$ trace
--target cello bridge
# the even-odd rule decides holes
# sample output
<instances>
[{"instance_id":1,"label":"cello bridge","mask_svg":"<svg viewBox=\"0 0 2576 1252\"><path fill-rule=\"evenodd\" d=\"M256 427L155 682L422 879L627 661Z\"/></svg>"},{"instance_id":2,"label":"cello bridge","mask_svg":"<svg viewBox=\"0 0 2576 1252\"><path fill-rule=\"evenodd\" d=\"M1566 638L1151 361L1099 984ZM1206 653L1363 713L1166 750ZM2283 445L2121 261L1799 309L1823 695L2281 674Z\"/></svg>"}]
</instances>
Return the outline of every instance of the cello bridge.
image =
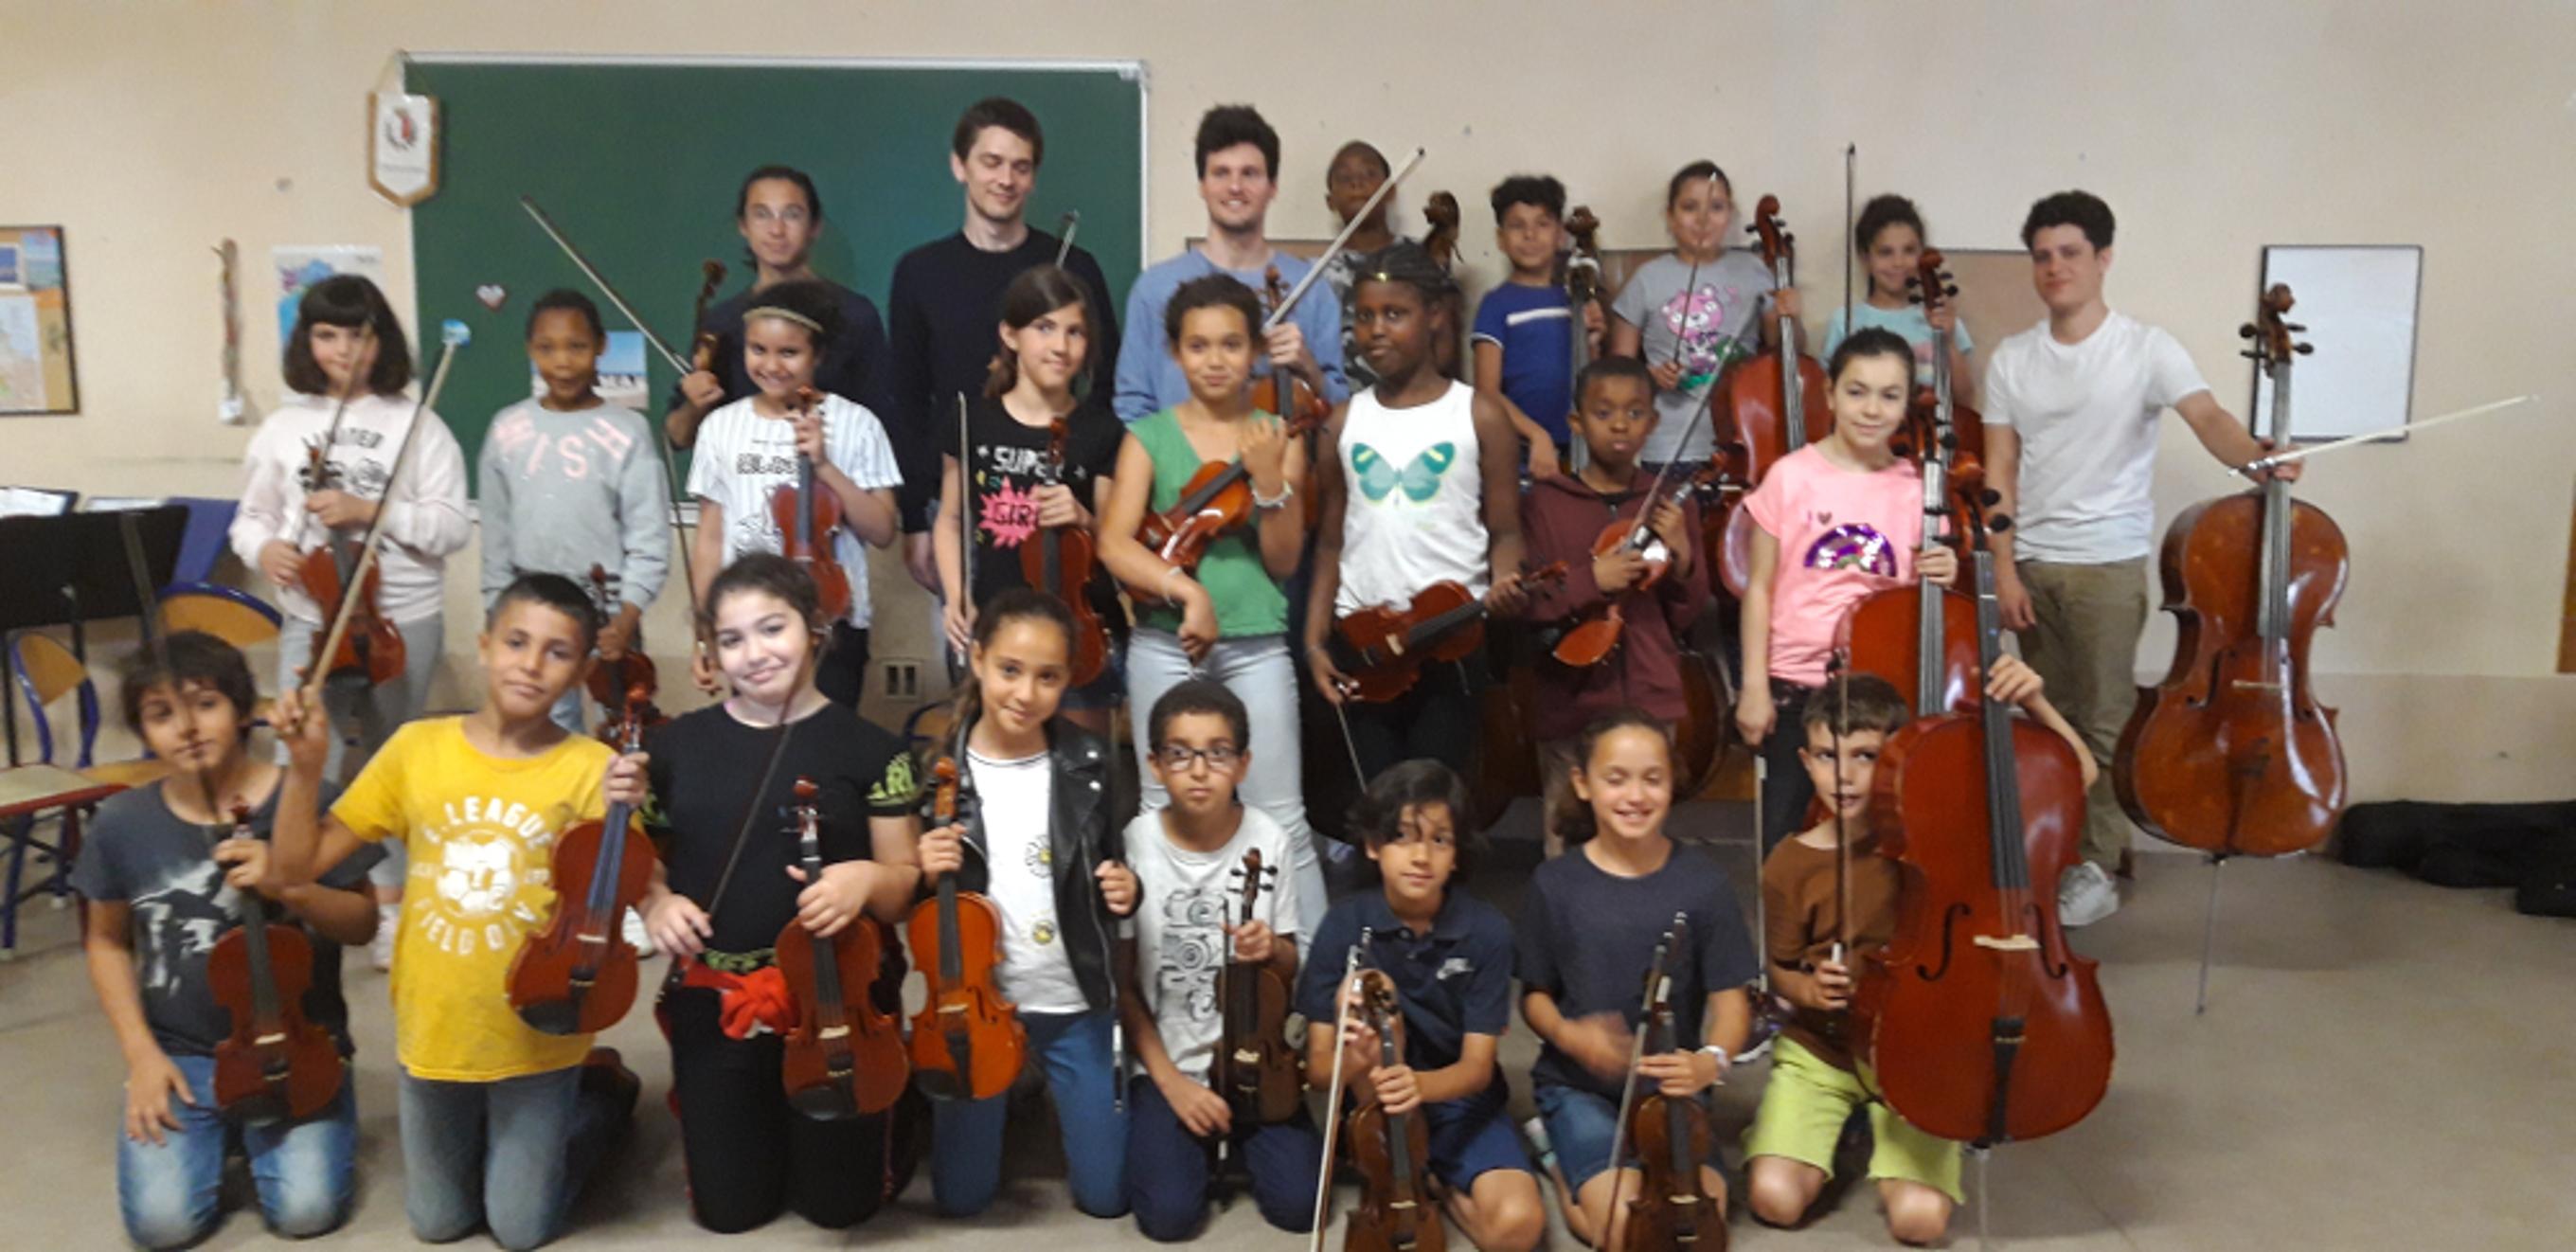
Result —
<instances>
[{"instance_id":1,"label":"cello bridge","mask_svg":"<svg viewBox=\"0 0 2576 1252\"><path fill-rule=\"evenodd\" d=\"M2034 937L2024 934L2015 934L2007 936L1976 936L1971 940L1976 946L1997 951L2037 951L2040 946Z\"/></svg>"},{"instance_id":2,"label":"cello bridge","mask_svg":"<svg viewBox=\"0 0 2576 1252\"><path fill-rule=\"evenodd\" d=\"M259 1035L253 1041L255 1045L263 1047L280 1045L286 1042L288 1036L282 1032Z\"/></svg>"},{"instance_id":3,"label":"cello bridge","mask_svg":"<svg viewBox=\"0 0 2576 1252\"><path fill-rule=\"evenodd\" d=\"M2234 680L2229 684L2233 689L2246 691L2279 692L2285 688L2282 683L2250 680Z\"/></svg>"},{"instance_id":4,"label":"cello bridge","mask_svg":"<svg viewBox=\"0 0 2576 1252\"><path fill-rule=\"evenodd\" d=\"M847 1026L829 1026L818 1032L818 1039L829 1041L846 1037L850 1032Z\"/></svg>"}]
</instances>

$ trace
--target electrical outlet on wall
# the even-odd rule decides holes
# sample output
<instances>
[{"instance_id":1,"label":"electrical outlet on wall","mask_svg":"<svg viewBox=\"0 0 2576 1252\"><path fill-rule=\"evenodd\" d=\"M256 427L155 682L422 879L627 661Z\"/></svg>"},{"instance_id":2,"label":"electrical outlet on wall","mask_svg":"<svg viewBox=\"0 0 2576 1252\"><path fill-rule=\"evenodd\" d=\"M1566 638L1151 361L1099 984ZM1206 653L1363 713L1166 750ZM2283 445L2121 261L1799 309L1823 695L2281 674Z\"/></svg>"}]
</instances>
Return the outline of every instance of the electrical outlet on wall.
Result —
<instances>
[{"instance_id":1,"label":"electrical outlet on wall","mask_svg":"<svg viewBox=\"0 0 2576 1252\"><path fill-rule=\"evenodd\" d=\"M882 662L882 696L891 699L916 699L920 693L920 661L912 658L892 658Z\"/></svg>"}]
</instances>

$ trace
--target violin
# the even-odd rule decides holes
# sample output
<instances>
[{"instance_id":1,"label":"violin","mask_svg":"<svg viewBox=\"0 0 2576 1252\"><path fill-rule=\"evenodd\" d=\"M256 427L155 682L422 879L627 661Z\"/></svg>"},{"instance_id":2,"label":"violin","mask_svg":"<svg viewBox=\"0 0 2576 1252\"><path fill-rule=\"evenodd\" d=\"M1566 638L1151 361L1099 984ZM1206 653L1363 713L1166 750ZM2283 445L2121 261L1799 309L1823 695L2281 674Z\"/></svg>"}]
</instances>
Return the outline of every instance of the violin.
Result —
<instances>
[{"instance_id":1,"label":"violin","mask_svg":"<svg viewBox=\"0 0 2576 1252\"><path fill-rule=\"evenodd\" d=\"M232 1029L215 1047L214 1100L227 1117L254 1123L301 1120L320 1113L337 1099L346 1069L330 1032L305 1017L302 1006L313 981L313 950L303 928L271 920L269 905L253 891L236 890L236 924L217 939L207 958L206 972L212 997L231 1015ZM232 807L232 838L254 838L249 805L236 801Z\"/></svg>"},{"instance_id":2,"label":"violin","mask_svg":"<svg viewBox=\"0 0 2576 1252\"><path fill-rule=\"evenodd\" d=\"M1092 532L1078 525L1041 526L1031 540L1019 546L1020 567L1028 585L1047 593L1066 605L1074 620L1070 685L1079 688L1094 682L1105 668L1110 648L1109 630L1094 609L1088 594L1096 564L1096 545ZM1051 423L1049 448L1036 473L1044 486L1061 486L1069 422L1059 417Z\"/></svg>"},{"instance_id":3,"label":"violin","mask_svg":"<svg viewBox=\"0 0 2576 1252\"><path fill-rule=\"evenodd\" d=\"M1423 210L1427 230L1420 244L1435 263L1445 272L1454 270L1459 239L1461 212L1459 203L1452 193L1444 190L1433 192L1426 200Z\"/></svg>"},{"instance_id":4,"label":"violin","mask_svg":"<svg viewBox=\"0 0 2576 1252\"><path fill-rule=\"evenodd\" d=\"M914 1017L910 1044L912 1068L931 1093L951 1098L985 1099L1005 1092L1021 1070L1027 1045L1025 1029L1011 1003L1000 993L997 977L1001 954L1002 921L997 907L983 895L959 891L954 873L939 875L934 899L915 906L906 924L909 947L924 956L925 1003ZM955 756L935 762L930 824L935 828L972 821L971 797Z\"/></svg>"},{"instance_id":5,"label":"violin","mask_svg":"<svg viewBox=\"0 0 2576 1252\"><path fill-rule=\"evenodd\" d=\"M506 987L511 1006L531 1028L552 1035L590 1034L606 1029L621 1019L633 1003L638 985L638 955L624 937L622 922L626 912L640 902L651 882L656 857L628 802L609 803L605 818L575 824L556 841L551 860L555 907L545 929L531 936L513 958ZM621 751L628 755L640 750L641 724L631 716L621 728Z\"/></svg>"},{"instance_id":6,"label":"violin","mask_svg":"<svg viewBox=\"0 0 2576 1252\"><path fill-rule=\"evenodd\" d=\"M349 629L327 658L317 649L308 673L332 677L355 676L371 686L400 679L407 666L407 647L397 626L381 614L379 573L371 564L360 575L360 543L337 532L330 532L298 559L298 582L318 606L346 601L352 605ZM344 392L328 429L307 447L306 462L297 473L306 497L344 487L341 471L327 459L350 396Z\"/></svg>"},{"instance_id":7,"label":"violin","mask_svg":"<svg viewBox=\"0 0 2576 1252\"><path fill-rule=\"evenodd\" d=\"M1656 1090L1639 1096L1623 1122L1627 1150L1637 1158L1642 1179L1627 1208L1620 1246L1629 1252L1706 1248L1721 1252L1728 1246L1727 1227L1717 1201L1709 1195L1701 1174L1701 1162L1709 1159L1714 1137L1707 1105L1695 1097L1669 1097ZM1639 1051L1658 1055L1678 1050L1671 998L1670 961L1680 955L1683 918L1679 915L1661 940L1648 975ZM1631 1067L1631 1090L1638 1080Z\"/></svg>"},{"instance_id":8,"label":"violin","mask_svg":"<svg viewBox=\"0 0 2576 1252\"><path fill-rule=\"evenodd\" d=\"M844 520L839 496L829 490L818 490L815 460L800 449L797 458L797 481L773 489L768 500L772 518L780 538L780 554L804 567L816 582L825 618L838 621L849 612L853 599L848 573L831 550L832 537ZM810 386L798 389L796 404L798 413L812 413L821 402L821 393Z\"/></svg>"},{"instance_id":9,"label":"violin","mask_svg":"<svg viewBox=\"0 0 2576 1252\"><path fill-rule=\"evenodd\" d=\"M1352 1158L1362 1180L1362 1196L1346 1223L1344 1252L1444 1252L1446 1232L1441 1212L1429 1193L1428 1126L1420 1111L1394 1115L1367 1094L1347 1120ZM1380 1067L1401 1066L1403 1020L1394 981L1377 968L1359 970L1361 1013L1377 1037Z\"/></svg>"},{"instance_id":10,"label":"violin","mask_svg":"<svg viewBox=\"0 0 2576 1252\"><path fill-rule=\"evenodd\" d=\"M1256 410L1273 414L1292 421L1311 419L1308 425L1317 424L1329 416L1330 405L1298 374L1274 368L1252 383L1252 404ZM1287 316L1289 306L1288 293L1277 264L1271 264L1265 271L1264 293L1271 314L1260 329L1265 332Z\"/></svg>"},{"instance_id":11,"label":"violin","mask_svg":"<svg viewBox=\"0 0 2576 1252\"><path fill-rule=\"evenodd\" d=\"M1211 1067L1212 1086L1228 1101L1236 1126L1274 1123L1287 1120L1301 1108L1304 1083L1303 1061L1285 1039L1285 1024L1292 998L1289 984L1274 965L1229 959L1218 974L1217 995L1223 1014L1223 1030ZM1259 849L1248 850L1233 875L1241 881L1239 925L1252 924L1258 899L1266 884L1275 884L1279 866L1265 865Z\"/></svg>"},{"instance_id":12,"label":"violin","mask_svg":"<svg viewBox=\"0 0 2576 1252\"><path fill-rule=\"evenodd\" d=\"M1714 476L1714 466L1704 466L1695 473L1675 479L1671 472L1678 461L1665 464L1649 487L1635 516L1612 520L1598 535L1590 550L1596 558L1618 552L1635 553L1644 560L1644 573L1623 593L1582 611L1550 651L1555 660L1570 667L1587 667L1605 661L1617 647L1624 624L1624 603L1660 585L1670 567L1670 551L1652 527L1653 513L1681 491L1693 489Z\"/></svg>"},{"instance_id":13,"label":"violin","mask_svg":"<svg viewBox=\"0 0 2576 1252\"><path fill-rule=\"evenodd\" d=\"M2160 837L2219 857L2280 855L2315 847L2334 829L2347 798L2345 769L2333 711L2318 703L2309 685L2311 643L2320 625L2329 625L2349 575L2349 551L2337 523L2320 508L2291 497L2289 483L2274 476L2254 490L2196 504L2174 519L2159 556L2166 609L2180 625L2175 658L2165 678L2142 694L2119 742L2111 772L2121 805L2140 825ZM2242 334L2254 342L2250 355L2272 382L2271 438L2276 447L2288 443L2293 359L2312 350L2285 319L2295 300L2287 285L2274 285Z\"/></svg>"},{"instance_id":14,"label":"violin","mask_svg":"<svg viewBox=\"0 0 2576 1252\"><path fill-rule=\"evenodd\" d=\"M707 259L702 261L702 285L695 298L692 325L699 328L692 343L691 362L697 372L712 373L721 355L721 340L717 334L707 328L706 310L727 275L726 267L719 261Z\"/></svg>"},{"instance_id":15,"label":"violin","mask_svg":"<svg viewBox=\"0 0 2576 1252\"><path fill-rule=\"evenodd\" d=\"M1956 402L1953 395L1952 346L1954 331L1935 330L1932 348L1932 383L1928 391L1917 395L1914 408L1926 411L1925 435L1946 431L1951 439L1945 450L1964 454L1981 462L1984 456L1983 419L1977 409ZM1936 249L1925 248L1918 257L1916 273L1908 278L1912 301L1922 306L1927 315L1938 311L1955 298L1958 290L1945 268L1946 258ZM1918 440L1914 452L1918 457L1928 455L1932 449L1929 439Z\"/></svg>"},{"instance_id":16,"label":"violin","mask_svg":"<svg viewBox=\"0 0 2576 1252\"><path fill-rule=\"evenodd\" d=\"M1194 571L1209 544L1222 535L1249 523L1254 512L1249 471L1239 456L1230 462L1204 462L1185 484L1173 508L1161 513L1147 512L1137 531L1138 541L1170 565L1184 571ZM1311 411L1287 420L1283 433L1290 440L1302 438L1322 423L1328 413Z\"/></svg>"},{"instance_id":17,"label":"violin","mask_svg":"<svg viewBox=\"0 0 2576 1252\"><path fill-rule=\"evenodd\" d=\"M1482 648L1488 605L1457 582L1444 580L1424 588L1405 606L1380 605L1363 608L1336 620L1325 642L1334 664L1349 681L1345 690L1350 699L1373 704L1393 700L1413 687L1425 662L1454 662L1466 659ZM1560 560L1524 576L1525 587L1561 580L1568 566Z\"/></svg>"},{"instance_id":18,"label":"violin","mask_svg":"<svg viewBox=\"0 0 2576 1252\"><path fill-rule=\"evenodd\" d=\"M2092 961L2070 951L2058 922L2056 883L2075 855L2084 822L2084 779L2075 750L2063 738L1987 699L1972 712L1939 712L1900 728L1883 747L1873 779L1871 815L1880 854L1896 861L1900 877L1897 925L1887 947L1864 954L1850 1013L1856 1054L1874 1067L1876 1084L1891 1109L1929 1134L1982 1147L2048 1135L2078 1122L2101 1100L2113 1063L2112 1027ZM1988 535L2010 522L1984 514L1993 492L1965 485L1954 492L1975 564L1980 672L1989 672L2001 655L2002 624Z\"/></svg>"},{"instance_id":19,"label":"violin","mask_svg":"<svg viewBox=\"0 0 2576 1252\"><path fill-rule=\"evenodd\" d=\"M1822 365L1796 349L1795 318L1779 315L1779 344L1771 353L1748 357L1733 364L1719 381L1735 440L1743 449L1746 486L1757 486L1779 459L1831 434L1832 417L1826 401L1826 381ZM1780 219L1778 197L1766 194L1759 200L1750 229L1757 235L1760 255L1772 273L1776 290L1794 287L1794 240ZM1722 542L1716 545L1721 581L1739 599L1749 576L1752 519L1729 507Z\"/></svg>"},{"instance_id":20,"label":"violin","mask_svg":"<svg viewBox=\"0 0 2576 1252\"><path fill-rule=\"evenodd\" d=\"M910 1067L899 1024L877 1005L870 994L882 960L883 927L871 917L859 916L829 938L819 937L792 918L775 942L775 960L791 1001L790 1023L783 1036L782 1080L790 1107L816 1121L833 1121L874 1114L891 1107L909 1083ZM819 882L823 869L819 837L818 788L810 778L799 777L793 784L795 825L806 882Z\"/></svg>"},{"instance_id":21,"label":"violin","mask_svg":"<svg viewBox=\"0 0 2576 1252\"><path fill-rule=\"evenodd\" d=\"M1918 577L1916 587L1875 591L1855 605L1838 627L1837 644L1853 669L1883 678L1910 696L1917 717L1972 710L1981 700L1976 600L1967 593ZM1938 407L1923 410L1932 432L1923 439L1924 536L1935 540L1950 514L1949 491L1954 479L1962 490L1983 493L1982 468L1963 453L1953 468L1949 434Z\"/></svg>"},{"instance_id":22,"label":"violin","mask_svg":"<svg viewBox=\"0 0 2576 1252\"><path fill-rule=\"evenodd\" d=\"M595 659L585 683L589 694L602 709L606 722L599 733L614 746L621 725L632 718L647 728L663 724L669 720L651 701L658 688L657 670L650 658L631 646L618 660ZM608 589L608 576L603 566L595 563L587 574L595 600L601 607L605 621L613 601Z\"/></svg>"}]
</instances>

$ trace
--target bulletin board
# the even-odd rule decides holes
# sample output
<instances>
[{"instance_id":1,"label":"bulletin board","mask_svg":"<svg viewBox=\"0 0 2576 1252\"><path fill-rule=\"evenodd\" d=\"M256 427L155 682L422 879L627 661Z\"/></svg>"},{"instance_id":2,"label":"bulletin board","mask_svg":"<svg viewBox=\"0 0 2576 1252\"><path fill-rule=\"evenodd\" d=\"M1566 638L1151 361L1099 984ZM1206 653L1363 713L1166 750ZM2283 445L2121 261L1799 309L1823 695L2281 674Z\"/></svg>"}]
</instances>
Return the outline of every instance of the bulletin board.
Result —
<instances>
[{"instance_id":1,"label":"bulletin board","mask_svg":"<svg viewBox=\"0 0 2576 1252\"><path fill-rule=\"evenodd\" d=\"M2317 441L2403 427L2409 422L2423 251L2412 245L2271 246L2263 248L2260 291L2278 283L2290 286L2295 303L2285 321L2305 329L2292 334L2296 341L2314 345L2314 353L2296 357L2289 434L2294 441ZM2268 374L2256 370L2250 418L2254 432L2270 435L2272 386Z\"/></svg>"},{"instance_id":2,"label":"bulletin board","mask_svg":"<svg viewBox=\"0 0 2576 1252\"><path fill-rule=\"evenodd\" d=\"M76 414L79 410L62 227L56 226L0 226L0 415Z\"/></svg>"}]
</instances>

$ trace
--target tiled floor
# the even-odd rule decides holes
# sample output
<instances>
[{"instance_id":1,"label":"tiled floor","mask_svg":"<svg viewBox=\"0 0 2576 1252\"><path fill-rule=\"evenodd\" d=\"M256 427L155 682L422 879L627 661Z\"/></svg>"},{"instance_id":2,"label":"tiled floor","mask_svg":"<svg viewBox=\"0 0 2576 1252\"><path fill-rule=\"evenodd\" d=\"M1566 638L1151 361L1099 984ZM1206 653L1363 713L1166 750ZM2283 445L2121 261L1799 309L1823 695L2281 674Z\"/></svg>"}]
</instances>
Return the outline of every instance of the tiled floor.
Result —
<instances>
[{"instance_id":1,"label":"tiled floor","mask_svg":"<svg viewBox=\"0 0 2576 1252\"><path fill-rule=\"evenodd\" d=\"M2118 1029L2119 1067L2104 1105L2072 1131L1995 1154L1987 1207L1996 1246L2073 1249L2562 1249L2576 1246L2576 925L2516 916L2499 892L2452 892L2316 859L2227 865L2209 1013L2191 1012L2208 870L2186 857L2144 857L2141 886L2119 916L2076 937L2097 958ZM112 1146L122 1069L94 1006L67 912L32 906L19 957L0 971L0 1247L65 1252L119 1247ZM1004 1198L976 1224L942 1223L929 1215L924 1181L881 1217L844 1237L787 1219L724 1246L822 1247L855 1244L992 1249L1136 1246L1130 1224L1090 1220L1071 1211L1044 1115L1021 1127ZM610 1033L647 1082L640 1130L580 1209L567 1248L707 1247L686 1212L675 1125L660 1112L668 1058L645 1012ZM350 978L361 1052L361 1197L354 1221L329 1242L365 1248L406 1244L382 976L361 969ZM1794 1234L1736 1223L1736 1246L1830 1251L1891 1246L1863 1188L1836 1211ZM1509 910L1535 854L1527 803L1506 822L1476 889ZM1296 1246L1241 1201L1219 1212L1200 1245L1223 1250ZM1700 805L1678 827L1710 834L1733 875L1748 874L1741 806ZM1746 1071L1722 1094L1727 1133L1736 1133L1760 1093L1761 1075ZM255 1218L237 1213L206 1246L221 1249L270 1244ZM1530 1037L1516 1030L1503 1052L1524 1105ZM1974 1207L1962 1212L1954 1245L1976 1247ZM1550 1247L1578 1246L1559 1229Z\"/></svg>"}]
</instances>

